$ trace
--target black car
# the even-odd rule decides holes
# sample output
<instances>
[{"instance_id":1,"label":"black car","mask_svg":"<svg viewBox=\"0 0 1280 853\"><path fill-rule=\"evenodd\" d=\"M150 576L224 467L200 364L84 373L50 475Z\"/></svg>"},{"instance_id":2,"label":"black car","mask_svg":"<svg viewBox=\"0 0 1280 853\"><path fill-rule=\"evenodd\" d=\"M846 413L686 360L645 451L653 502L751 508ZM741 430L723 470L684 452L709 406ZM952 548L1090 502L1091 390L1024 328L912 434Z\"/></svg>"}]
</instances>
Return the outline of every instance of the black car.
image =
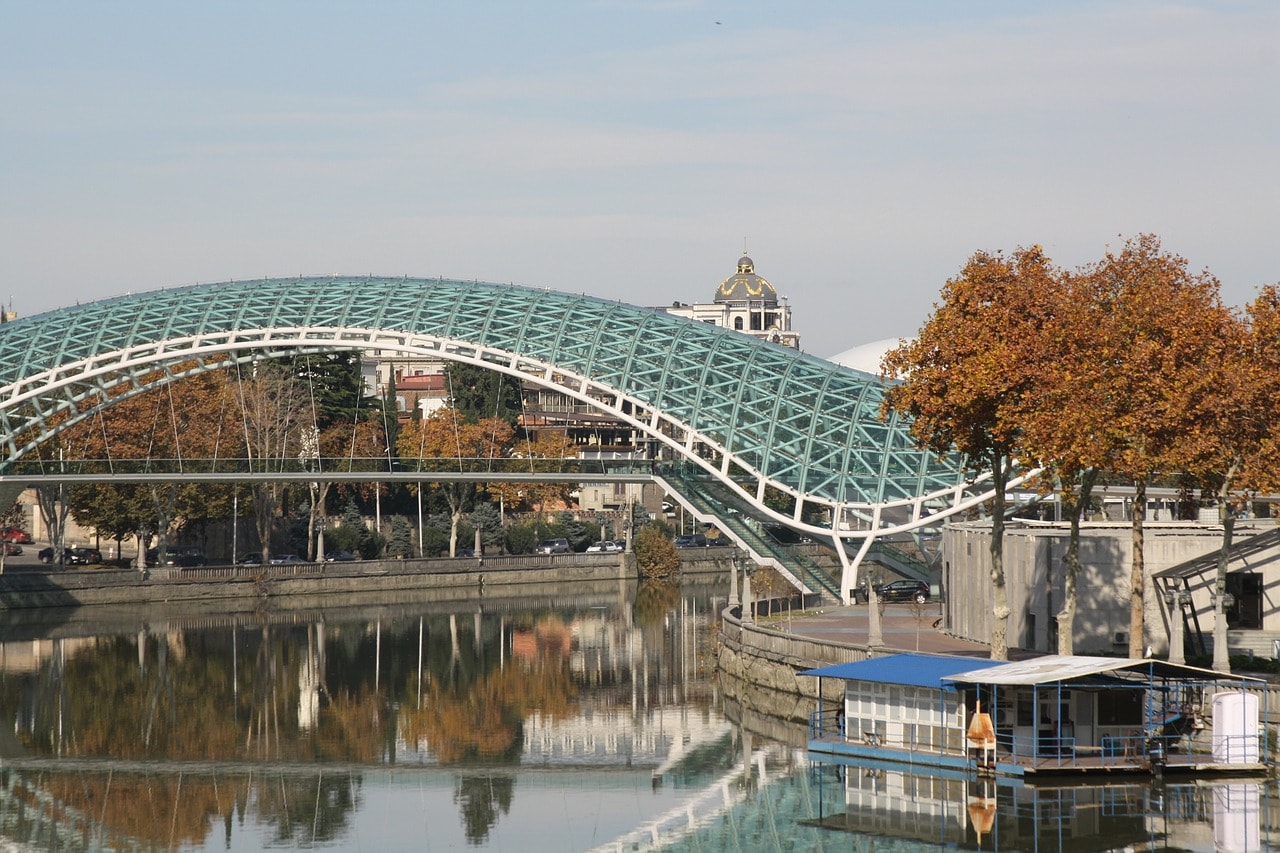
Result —
<instances>
[{"instance_id":1,"label":"black car","mask_svg":"<svg viewBox=\"0 0 1280 853\"><path fill-rule=\"evenodd\" d=\"M335 550L325 554L324 558L325 562L344 562L355 561L359 559L356 555L351 552L344 550Z\"/></svg>"},{"instance_id":2,"label":"black car","mask_svg":"<svg viewBox=\"0 0 1280 853\"><path fill-rule=\"evenodd\" d=\"M175 546L167 546L164 565L179 567L201 567L206 566L208 562L202 549L198 546ZM152 566L159 565L159 553L157 549L149 549L146 555L147 565Z\"/></svg>"},{"instance_id":3,"label":"black car","mask_svg":"<svg viewBox=\"0 0 1280 853\"><path fill-rule=\"evenodd\" d=\"M930 587L926 582L911 580L899 580L877 585L875 589L878 599L887 602L914 602L922 604L928 601L930 597ZM856 601L865 603L868 599L865 587L856 591L854 596Z\"/></svg>"},{"instance_id":4,"label":"black car","mask_svg":"<svg viewBox=\"0 0 1280 853\"><path fill-rule=\"evenodd\" d=\"M676 548L707 547L708 542L704 534L687 534L676 537L674 544Z\"/></svg>"},{"instance_id":5,"label":"black car","mask_svg":"<svg viewBox=\"0 0 1280 853\"><path fill-rule=\"evenodd\" d=\"M51 564L58 562L64 565L83 565L98 564L102 562L100 553L97 549L81 547L74 548L70 547L64 548L61 561L55 560L55 550L51 547L47 547L38 552L38 558L42 563Z\"/></svg>"}]
</instances>

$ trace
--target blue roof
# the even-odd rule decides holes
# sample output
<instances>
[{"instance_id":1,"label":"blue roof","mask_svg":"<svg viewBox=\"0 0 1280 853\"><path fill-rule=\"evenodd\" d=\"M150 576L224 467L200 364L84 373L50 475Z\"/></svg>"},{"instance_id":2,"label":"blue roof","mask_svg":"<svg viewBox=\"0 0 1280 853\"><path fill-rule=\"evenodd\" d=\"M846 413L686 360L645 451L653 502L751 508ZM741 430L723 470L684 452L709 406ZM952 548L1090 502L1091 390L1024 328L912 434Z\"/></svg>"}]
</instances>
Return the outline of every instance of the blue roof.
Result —
<instances>
[{"instance_id":1,"label":"blue roof","mask_svg":"<svg viewBox=\"0 0 1280 853\"><path fill-rule=\"evenodd\" d=\"M1003 665L1008 662L969 657L911 654L897 654L803 671L801 675L933 688L945 690L956 690L953 684L943 683L943 679L961 673Z\"/></svg>"}]
</instances>

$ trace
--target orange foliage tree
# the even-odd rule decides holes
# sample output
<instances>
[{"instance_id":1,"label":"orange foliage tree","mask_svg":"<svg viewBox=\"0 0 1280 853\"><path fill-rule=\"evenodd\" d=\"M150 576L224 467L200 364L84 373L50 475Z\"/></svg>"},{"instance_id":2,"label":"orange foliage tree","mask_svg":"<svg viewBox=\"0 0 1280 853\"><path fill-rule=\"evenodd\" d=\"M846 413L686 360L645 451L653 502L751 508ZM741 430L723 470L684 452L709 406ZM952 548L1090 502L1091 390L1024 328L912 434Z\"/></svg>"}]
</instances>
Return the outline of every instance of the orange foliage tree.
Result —
<instances>
[{"instance_id":1,"label":"orange foliage tree","mask_svg":"<svg viewBox=\"0 0 1280 853\"><path fill-rule=\"evenodd\" d=\"M1224 606L1228 565L1236 516L1252 494L1280 490L1280 433L1273 428L1280 420L1280 285L1264 285L1238 322L1224 320L1216 341L1210 342L1198 380L1183 393L1190 427L1182 433L1178 455L1184 466L1217 500L1223 529L1214 582L1213 668L1230 672Z\"/></svg>"},{"instance_id":2,"label":"orange foliage tree","mask_svg":"<svg viewBox=\"0 0 1280 853\"><path fill-rule=\"evenodd\" d=\"M888 378L901 381L887 389L881 414L909 415L911 433L921 446L942 454L959 451L971 471L991 473L993 531L990 548L993 603L991 658L1007 659L1008 598L1003 565L1003 539L1006 488L1022 447L1022 431L1015 403L1036 391L1032 376L1021 369L1025 344L1041 335L1052 316L1041 294L1055 287L1060 273L1038 247L1018 250L1010 257L982 252L973 255L960 273L944 285L941 301L913 341L906 342L886 355L882 366Z\"/></svg>"},{"instance_id":3,"label":"orange foliage tree","mask_svg":"<svg viewBox=\"0 0 1280 853\"><path fill-rule=\"evenodd\" d=\"M415 460L423 471L483 472L491 469L494 462L507 456L514 434L514 427L502 418L486 418L474 423L466 422L458 410L449 405L434 412L425 419L411 421L401 429L396 442L397 455L404 461ZM475 495L476 485L472 482L445 482L440 485L449 505L451 514L450 555L456 554L458 528Z\"/></svg>"},{"instance_id":4,"label":"orange foliage tree","mask_svg":"<svg viewBox=\"0 0 1280 853\"><path fill-rule=\"evenodd\" d=\"M137 460L167 460L167 465L177 471L204 467L210 459L242 456L243 441L232 393L225 372L215 371L200 374L133 396L120 398L67 432L63 448L84 459L114 460L115 465ZM169 537L185 525L229 512L229 489L224 486L160 480L138 485L112 484L76 488L70 491L71 508L78 521L120 539L125 533L120 522L130 524L140 543L139 560L152 532L157 536L159 550L164 551ZM158 380L160 372L142 378L143 384ZM178 373L193 366L189 364L174 368Z\"/></svg>"},{"instance_id":5,"label":"orange foliage tree","mask_svg":"<svg viewBox=\"0 0 1280 853\"><path fill-rule=\"evenodd\" d=\"M1191 273L1185 259L1163 250L1157 237L1141 234L1085 271L1093 280L1102 325L1080 331L1095 340L1099 353L1088 364L1105 396L1095 396L1091 403L1100 408L1107 435L1107 468L1133 482L1135 489L1131 551L1129 656L1142 657L1145 644L1145 600L1151 584L1144 561L1144 521L1147 485L1157 473L1187 471L1199 454L1196 436L1201 427L1195 412L1208 397L1229 351L1238 339L1230 312L1221 302L1218 281L1207 273Z\"/></svg>"}]
</instances>

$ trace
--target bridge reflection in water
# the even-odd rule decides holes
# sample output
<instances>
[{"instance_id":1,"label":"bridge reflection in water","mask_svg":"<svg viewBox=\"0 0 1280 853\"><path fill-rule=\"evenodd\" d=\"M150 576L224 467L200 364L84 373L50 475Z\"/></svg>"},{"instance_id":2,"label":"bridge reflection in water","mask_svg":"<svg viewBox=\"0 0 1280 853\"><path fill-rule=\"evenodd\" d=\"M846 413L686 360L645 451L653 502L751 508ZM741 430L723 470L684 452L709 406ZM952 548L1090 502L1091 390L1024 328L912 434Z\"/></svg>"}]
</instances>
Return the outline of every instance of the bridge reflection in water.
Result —
<instances>
[{"instance_id":1,"label":"bridge reflection in water","mask_svg":"<svg viewBox=\"0 0 1280 853\"><path fill-rule=\"evenodd\" d=\"M803 749L803 726L772 725L722 706L710 671L714 624L727 592L716 587L652 588L617 582L563 594L539 585L507 598L472 596L452 601L407 598L375 607L292 610L278 601L256 611L84 608L32 621L30 614L0 613L0 845L33 850L238 850L275 849L768 850L869 848L1106 849L1127 846L1272 850L1276 821L1271 788L1253 783L1218 786L1111 785L1104 788L1006 788L964 777L910 776L894 768L813 763Z\"/></svg>"}]
</instances>

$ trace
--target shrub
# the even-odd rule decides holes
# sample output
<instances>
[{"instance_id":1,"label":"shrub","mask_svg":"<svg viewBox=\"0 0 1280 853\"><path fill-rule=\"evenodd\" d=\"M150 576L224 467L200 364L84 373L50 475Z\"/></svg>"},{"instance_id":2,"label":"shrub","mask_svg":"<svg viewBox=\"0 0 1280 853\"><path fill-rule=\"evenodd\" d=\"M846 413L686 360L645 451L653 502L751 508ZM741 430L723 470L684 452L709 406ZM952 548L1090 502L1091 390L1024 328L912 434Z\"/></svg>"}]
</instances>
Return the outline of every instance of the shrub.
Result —
<instances>
[{"instance_id":1,"label":"shrub","mask_svg":"<svg viewBox=\"0 0 1280 853\"><path fill-rule=\"evenodd\" d=\"M640 575L646 578L664 578L678 575L680 570L680 559L678 551L663 529L664 525L652 523L642 528L637 534L633 542L633 547Z\"/></svg>"}]
</instances>

